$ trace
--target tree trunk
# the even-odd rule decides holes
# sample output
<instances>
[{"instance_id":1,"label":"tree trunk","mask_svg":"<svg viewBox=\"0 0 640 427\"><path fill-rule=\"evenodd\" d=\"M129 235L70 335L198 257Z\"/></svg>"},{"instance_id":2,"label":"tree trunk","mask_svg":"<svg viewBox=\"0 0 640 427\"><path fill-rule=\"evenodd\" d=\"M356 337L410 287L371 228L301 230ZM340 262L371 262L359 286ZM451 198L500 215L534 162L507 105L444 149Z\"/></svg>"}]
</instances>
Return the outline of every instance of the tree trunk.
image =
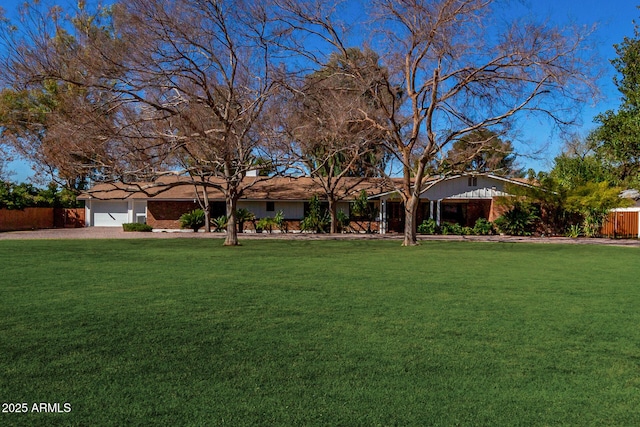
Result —
<instances>
[{"instance_id":1,"label":"tree trunk","mask_svg":"<svg viewBox=\"0 0 640 427\"><path fill-rule=\"evenodd\" d=\"M236 209L237 201L237 196L227 196L226 201L226 213L228 221L226 229L227 230L224 246L234 246L238 245L238 236L235 213Z\"/></svg>"},{"instance_id":2,"label":"tree trunk","mask_svg":"<svg viewBox=\"0 0 640 427\"><path fill-rule=\"evenodd\" d=\"M328 199L329 207L330 221L330 234L334 234L338 232L337 216L337 204L334 198L330 196Z\"/></svg>"},{"instance_id":3,"label":"tree trunk","mask_svg":"<svg viewBox=\"0 0 640 427\"><path fill-rule=\"evenodd\" d=\"M211 231L211 208L208 196L208 191L205 185L203 192L204 192L204 203L205 223L204 227L206 233L210 233Z\"/></svg>"},{"instance_id":4,"label":"tree trunk","mask_svg":"<svg viewBox=\"0 0 640 427\"><path fill-rule=\"evenodd\" d=\"M403 246L414 246L418 244L417 239L417 223L416 225L417 210L419 202L419 197L413 193L410 198L405 202L405 220L404 235Z\"/></svg>"},{"instance_id":5,"label":"tree trunk","mask_svg":"<svg viewBox=\"0 0 640 427\"><path fill-rule=\"evenodd\" d=\"M210 233L211 231L211 219L210 202L208 196L208 189L204 182L204 178L200 177L203 182L203 195L202 200L198 194L198 188L199 187L195 186L196 194L198 198L198 203L203 211L205 215L205 222L204 226L205 232Z\"/></svg>"},{"instance_id":6,"label":"tree trunk","mask_svg":"<svg viewBox=\"0 0 640 427\"><path fill-rule=\"evenodd\" d=\"M202 210L204 210L205 216L205 223L204 228L206 233L210 233L211 231L211 223L210 212L210 208L211 207L207 206Z\"/></svg>"}]
</instances>

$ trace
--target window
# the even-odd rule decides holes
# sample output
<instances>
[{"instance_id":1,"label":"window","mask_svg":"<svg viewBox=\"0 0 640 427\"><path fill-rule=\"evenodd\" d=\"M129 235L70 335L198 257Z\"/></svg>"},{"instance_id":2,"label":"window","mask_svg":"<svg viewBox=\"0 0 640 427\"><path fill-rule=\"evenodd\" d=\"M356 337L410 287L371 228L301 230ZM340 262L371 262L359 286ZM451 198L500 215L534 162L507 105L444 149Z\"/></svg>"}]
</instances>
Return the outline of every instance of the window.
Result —
<instances>
[{"instance_id":1,"label":"window","mask_svg":"<svg viewBox=\"0 0 640 427\"><path fill-rule=\"evenodd\" d=\"M267 201L269 202L266 202L266 210L267 212L271 212L275 211L275 202L271 201L272 202Z\"/></svg>"},{"instance_id":2,"label":"window","mask_svg":"<svg viewBox=\"0 0 640 427\"><path fill-rule=\"evenodd\" d=\"M320 212L328 212L329 208L328 202L322 202L321 200L320 205ZM304 202L303 209L303 215L306 217L309 213L310 207L310 203L308 202Z\"/></svg>"},{"instance_id":3,"label":"window","mask_svg":"<svg viewBox=\"0 0 640 427\"><path fill-rule=\"evenodd\" d=\"M226 215L226 203L224 202L215 201L210 203L210 212L211 218L217 218L221 216Z\"/></svg>"},{"instance_id":4,"label":"window","mask_svg":"<svg viewBox=\"0 0 640 427\"><path fill-rule=\"evenodd\" d=\"M477 182L477 177L473 176L475 177L468 177L468 186L472 186L474 187L478 185Z\"/></svg>"},{"instance_id":5,"label":"window","mask_svg":"<svg viewBox=\"0 0 640 427\"><path fill-rule=\"evenodd\" d=\"M467 204L463 203L451 203L443 202L441 206L441 221L454 224L466 225L467 209Z\"/></svg>"}]
</instances>

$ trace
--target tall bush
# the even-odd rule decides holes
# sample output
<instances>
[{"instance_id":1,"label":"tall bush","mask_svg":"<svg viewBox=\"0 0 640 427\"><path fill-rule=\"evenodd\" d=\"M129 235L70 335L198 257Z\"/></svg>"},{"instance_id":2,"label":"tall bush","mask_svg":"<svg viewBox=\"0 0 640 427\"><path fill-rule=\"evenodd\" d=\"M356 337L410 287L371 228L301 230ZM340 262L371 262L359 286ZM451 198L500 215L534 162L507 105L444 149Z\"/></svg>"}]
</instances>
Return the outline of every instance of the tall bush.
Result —
<instances>
[{"instance_id":1,"label":"tall bush","mask_svg":"<svg viewBox=\"0 0 640 427\"><path fill-rule=\"evenodd\" d=\"M512 207L494 222L495 225L501 233L517 236L527 236L531 235L535 232L538 219L539 219L538 209L533 205L522 202L515 202Z\"/></svg>"},{"instance_id":2,"label":"tall bush","mask_svg":"<svg viewBox=\"0 0 640 427\"><path fill-rule=\"evenodd\" d=\"M337 226L337 230L339 233L343 232L348 228L350 223L350 219L348 215L341 209L337 212L336 216Z\"/></svg>"},{"instance_id":3,"label":"tall bush","mask_svg":"<svg viewBox=\"0 0 640 427\"><path fill-rule=\"evenodd\" d=\"M330 224L330 217L328 212L322 209L317 195L315 195L310 199L309 206L309 210L307 214L301 222L300 227L302 231L307 231L319 233L323 233L328 232L328 228Z\"/></svg>"},{"instance_id":4,"label":"tall bush","mask_svg":"<svg viewBox=\"0 0 640 427\"><path fill-rule=\"evenodd\" d=\"M14 209L21 210L28 207L78 207L78 203L76 199L76 195L67 189L59 189L55 183L51 183L45 188L40 188L28 183L15 183L0 180L0 209Z\"/></svg>"},{"instance_id":5,"label":"tall bush","mask_svg":"<svg viewBox=\"0 0 640 427\"><path fill-rule=\"evenodd\" d=\"M473 229L473 234L478 235L490 235L494 233L494 227L491 222L484 218L478 218L475 223Z\"/></svg>"},{"instance_id":6,"label":"tall bush","mask_svg":"<svg viewBox=\"0 0 640 427\"><path fill-rule=\"evenodd\" d=\"M609 212L612 208L628 206L634 203L629 199L618 197L623 188L611 186L606 182L595 183L593 182L588 182L585 184L577 187L568 193L567 204L568 208L580 214L582 218L582 222L581 226L585 236L590 237L596 236L599 232L607 217Z\"/></svg>"}]
</instances>

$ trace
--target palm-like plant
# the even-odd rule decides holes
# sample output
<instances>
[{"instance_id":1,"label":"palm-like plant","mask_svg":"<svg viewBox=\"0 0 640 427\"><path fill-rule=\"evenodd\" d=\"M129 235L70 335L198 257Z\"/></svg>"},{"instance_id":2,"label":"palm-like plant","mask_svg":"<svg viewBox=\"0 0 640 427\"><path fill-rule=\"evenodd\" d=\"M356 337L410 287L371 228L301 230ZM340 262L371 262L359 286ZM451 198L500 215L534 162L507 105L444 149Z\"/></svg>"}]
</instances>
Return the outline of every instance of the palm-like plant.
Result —
<instances>
[{"instance_id":1,"label":"palm-like plant","mask_svg":"<svg viewBox=\"0 0 640 427\"><path fill-rule=\"evenodd\" d=\"M205 212L201 209L195 209L195 210L183 214L179 219L182 228L189 228L196 232L205 225Z\"/></svg>"},{"instance_id":2,"label":"palm-like plant","mask_svg":"<svg viewBox=\"0 0 640 427\"><path fill-rule=\"evenodd\" d=\"M223 215L217 218L213 218L211 221L211 225L214 227L214 231L222 231L227 228L228 220L227 216Z\"/></svg>"},{"instance_id":3,"label":"palm-like plant","mask_svg":"<svg viewBox=\"0 0 640 427\"><path fill-rule=\"evenodd\" d=\"M256 218L254 213L245 208L239 208L235 213L236 221L238 225L238 232L242 233L244 229L244 222L254 221Z\"/></svg>"}]
</instances>

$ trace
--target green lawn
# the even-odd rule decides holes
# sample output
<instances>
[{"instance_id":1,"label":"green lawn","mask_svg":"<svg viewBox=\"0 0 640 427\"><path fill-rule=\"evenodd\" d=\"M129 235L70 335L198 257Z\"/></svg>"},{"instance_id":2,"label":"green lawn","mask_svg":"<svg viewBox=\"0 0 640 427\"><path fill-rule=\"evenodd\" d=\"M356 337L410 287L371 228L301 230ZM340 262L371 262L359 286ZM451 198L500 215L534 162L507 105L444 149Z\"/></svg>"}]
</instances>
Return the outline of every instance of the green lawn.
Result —
<instances>
[{"instance_id":1,"label":"green lawn","mask_svg":"<svg viewBox=\"0 0 640 427\"><path fill-rule=\"evenodd\" d=\"M0 241L0 400L4 403L28 403L29 414L0 413L0 425L120 426L177 425L209 426L222 425L440 426L557 425L593 426L640 425L640 250L631 248L455 242L428 242L416 248L401 248L398 241L246 241L238 248L223 248L219 240L190 239L152 240ZM32 405L38 403L70 403L70 413L33 413Z\"/></svg>"}]
</instances>

